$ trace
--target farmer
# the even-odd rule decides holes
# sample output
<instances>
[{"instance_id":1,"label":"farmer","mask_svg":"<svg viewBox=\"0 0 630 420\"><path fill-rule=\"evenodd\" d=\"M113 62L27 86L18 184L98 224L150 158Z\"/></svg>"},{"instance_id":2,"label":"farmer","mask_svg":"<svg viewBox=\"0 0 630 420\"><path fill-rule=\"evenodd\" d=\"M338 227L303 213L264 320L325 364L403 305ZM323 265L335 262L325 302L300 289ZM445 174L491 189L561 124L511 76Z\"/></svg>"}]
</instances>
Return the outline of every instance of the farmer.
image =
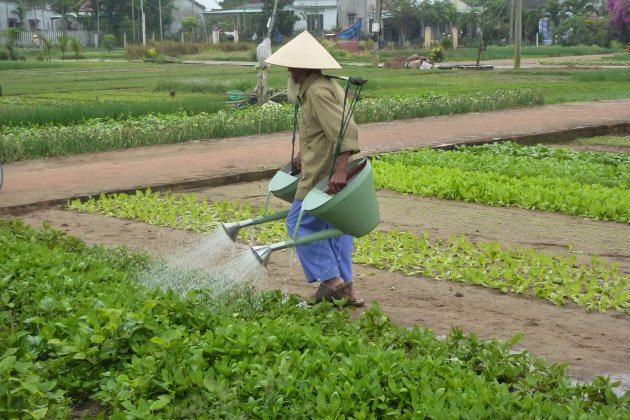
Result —
<instances>
[{"instance_id":1,"label":"farmer","mask_svg":"<svg viewBox=\"0 0 630 420\"><path fill-rule=\"evenodd\" d=\"M322 69L341 69L340 65L310 33L304 31L264 61L268 64L288 67L287 94L289 101L300 104L299 137L300 150L294 160L294 166L302 175L286 223L289 235L293 236L304 197L318 182L329 175L333 163L336 144L338 142L344 104L344 90L335 82L321 73ZM352 252L354 238L348 234L297 246L296 250L308 283L318 282L319 286L314 297L317 302L346 299L348 305L359 307L364 305L364 300L357 298L352 283ZM359 153L358 132L355 122L351 120L346 131L328 186L333 195L347 184L346 165L351 154ZM329 224L304 212L298 232L298 237L332 228Z\"/></svg>"}]
</instances>

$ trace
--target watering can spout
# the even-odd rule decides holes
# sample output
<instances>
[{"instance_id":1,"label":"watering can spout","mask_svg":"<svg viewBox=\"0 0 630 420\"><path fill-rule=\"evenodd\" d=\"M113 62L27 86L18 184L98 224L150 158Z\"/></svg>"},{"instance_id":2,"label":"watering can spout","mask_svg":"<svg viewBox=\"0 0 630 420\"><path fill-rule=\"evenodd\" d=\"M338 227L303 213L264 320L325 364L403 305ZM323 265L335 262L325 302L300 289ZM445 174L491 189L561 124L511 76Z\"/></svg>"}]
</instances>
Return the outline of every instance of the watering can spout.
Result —
<instances>
[{"instance_id":1,"label":"watering can spout","mask_svg":"<svg viewBox=\"0 0 630 420\"><path fill-rule=\"evenodd\" d=\"M236 222L230 222L222 223L222 226L225 232L232 241L235 241L238 234L241 228L255 225L286 218L289 212L288 208L287 210L281 211L266 215L254 218Z\"/></svg>"},{"instance_id":2,"label":"watering can spout","mask_svg":"<svg viewBox=\"0 0 630 420\"><path fill-rule=\"evenodd\" d=\"M266 267L269 261L270 256L272 251L271 246L265 245L261 245L263 246L252 246L251 249L260 264L264 267Z\"/></svg>"},{"instance_id":3,"label":"watering can spout","mask_svg":"<svg viewBox=\"0 0 630 420\"><path fill-rule=\"evenodd\" d=\"M335 228L331 228L318 232L313 233L300 237L295 240L291 239L269 245L253 246L250 247L252 251L255 255L258 261L263 267L267 266L271 253L275 251L293 247L320 240L331 238L337 236L343 235L345 233Z\"/></svg>"},{"instance_id":4,"label":"watering can spout","mask_svg":"<svg viewBox=\"0 0 630 420\"><path fill-rule=\"evenodd\" d=\"M222 223L222 226L225 232L232 241L235 241L239 231L240 231L241 227L238 222L233 222L229 223Z\"/></svg>"}]
</instances>

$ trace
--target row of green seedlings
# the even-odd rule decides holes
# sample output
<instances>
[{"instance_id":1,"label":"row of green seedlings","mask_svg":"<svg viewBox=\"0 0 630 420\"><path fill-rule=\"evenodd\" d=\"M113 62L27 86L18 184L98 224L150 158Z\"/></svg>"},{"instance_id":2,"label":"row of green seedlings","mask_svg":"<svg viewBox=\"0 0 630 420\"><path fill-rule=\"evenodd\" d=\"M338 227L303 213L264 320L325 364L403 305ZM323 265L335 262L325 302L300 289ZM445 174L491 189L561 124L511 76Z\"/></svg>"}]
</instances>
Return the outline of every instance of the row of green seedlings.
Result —
<instances>
[{"instance_id":1,"label":"row of green seedlings","mask_svg":"<svg viewBox=\"0 0 630 420\"><path fill-rule=\"evenodd\" d=\"M500 290L506 293L531 294L559 305L571 301L588 310L602 312L611 309L630 314L630 276L620 275L616 265L607 266L602 259L593 256L589 265L577 265L575 257L553 256L529 249L502 247L496 242L474 244L463 236L453 237L445 241L430 242L426 233L419 237L410 233L393 230L388 232L375 231L357 240L353 258L355 262L393 271L398 271L411 276L424 276L438 279L469 283ZM212 232L220 222L249 219L261 212L252 210L251 206L235 202L199 200L195 194L174 195L169 193L147 192L138 191L133 195L122 194L102 195L97 199L91 198L86 201L74 200L67 205L72 210L88 213L98 213L118 217L137 220L156 225L201 232ZM288 237L282 222L261 224L243 231L242 239L262 243L280 242Z\"/></svg>"},{"instance_id":2,"label":"row of green seedlings","mask_svg":"<svg viewBox=\"0 0 630 420\"><path fill-rule=\"evenodd\" d=\"M518 335L508 342L485 341L456 329L440 340L430 330L417 327L411 329L395 327L375 304L358 319L326 303L308 308L278 292L232 295L217 300L207 299L202 289L183 295L144 287L137 280L154 261L122 248L89 247L82 241L46 227L38 231L17 220L0 220L0 393L0 418L74 418L85 414L72 408L89 406L93 417L116 419L145 418L465 418L623 418L630 408L630 393L617 397L609 378L597 377L592 382L573 384L565 374L566 364L547 365L543 359L511 349L522 337Z\"/></svg>"},{"instance_id":3,"label":"row of green seedlings","mask_svg":"<svg viewBox=\"0 0 630 420\"><path fill-rule=\"evenodd\" d=\"M373 165L376 188L389 189L403 193L443 198L501 206L512 206L535 210L552 211L594 219L630 223L630 155L598 152L581 152L566 148L555 148L543 145L528 147L509 142L473 147L461 147L453 151L426 149L378 156Z\"/></svg>"},{"instance_id":4,"label":"row of green seedlings","mask_svg":"<svg viewBox=\"0 0 630 420\"><path fill-rule=\"evenodd\" d=\"M75 100L46 99L38 98L32 99L14 98L8 97L0 102L3 114L2 119L2 126L27 127L31 130L35 130L39 127L52 125L63 126L86 123L90 120L112 121L134 119L153 114L180 114L193 115L203 113L212 114L225 109L225 95L217 96L190 96L180 97L175 91L175 95L167 100L163 98L151 100L129 101L96 99L87 101Z\"/></svg>"},{"instance_id":5,"label":"row of green seedlings","mask_svg":"<svg viewBox=\"0 0 630 420\"><path fill-rule=\"evenodd\" d=\"M88 120L81 124L68 126L24 127L2 127L0 141L0 160L7 162L36 158L58 156L159 144L169 144L198 139L208 139L250 135L291 130L293 122L293 106L271 104L267 106L242 109L223 110L212 114L204 113L189 116L185 113L152 115L117 121ZM358 103L355 116L358 123L374 122L459 113L485 111L543 104L543 98L541 92L529 90L499 91L486 95L466 95L454 97L445 95L414 98L380 99L367 99Z\"/></svg>"}]
</instances>

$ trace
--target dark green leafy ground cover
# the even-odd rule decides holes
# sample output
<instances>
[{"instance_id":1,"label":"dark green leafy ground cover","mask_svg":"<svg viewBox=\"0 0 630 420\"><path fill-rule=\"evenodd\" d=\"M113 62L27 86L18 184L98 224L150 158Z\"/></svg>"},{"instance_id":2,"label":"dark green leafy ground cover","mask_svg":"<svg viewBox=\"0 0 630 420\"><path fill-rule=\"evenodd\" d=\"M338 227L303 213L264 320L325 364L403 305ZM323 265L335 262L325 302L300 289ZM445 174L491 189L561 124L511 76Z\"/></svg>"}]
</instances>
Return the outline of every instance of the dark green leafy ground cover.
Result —
<instances>
[{"instance_id":1,"label":"dark green leafy ground cover","mask_svg":"<svg viewBox=\"0 0 630 420\"><path fill-rule=\"evenodd\" d=\"M429 242L426 232L421 236L393 230L386 232L375 230L365 237L357 239L353 260L358 263L374 266L383 269L402 272L409 275L432 277L438 279L469 283L500 290L505 293L531 294L559 305L572 301L588 310L606 312L609 308L630 314L630 276L620 275L616 266L607 266L600 257L593 256L589 265L578 265L574 256L568 257L550 255L530 249L503 247L498 243L473 243L465 237L454 237L444 241ZM120 194L91 198L85 202L75 200L69 204L69 208L82 212L103 214L181 229L206 232L214 230L220 222L249 219L260 213L247 204L223 201L201 201L193 194L179 195L154 193L138 191L134 195ZM279 242L288 238L283 222L260 224L243 231L243 240L261 243Z\"/></svg>"},{"instance_id":2,"label":"dark green leafy ground cover","mask_svg":"<svg viewBox=\"0 0 630 420\"><path fill-rule=\"evenodd\" d=\"M475 147L462 147L455 151L444 151L427 149L381 156L373 163L377 187L390 189L400 192L468 201L501 206L513 206L578 215L600 220L608 220L630 223L630 157L626 154L614 154L575 151L565 148L552 148L542 145L531 147L520 146L512 143L502 143Z\"/></svg>"},{"instance_id":3,"label":"dark green leafy ground cover","mask_svg":"<svg viewBox=\"0 0 630 420\"><path fill-rule=\"evenodd\" d=\"M279 293L233 296L218 301L207 299L202 290L185 296L142 288L133 279L149 261L122 249L108 250L88 245L50 229L34 230L17 221L0 221L0 418L69 418L73 404L91 399L96 410L108 418L220 418L231 417L264 418L440 418L451 417L496 418L624 418L630 409L630 394L616 397L606 377L575 385L564 375L564 365L549 365L527 353L510 351L518 336L509 343L484 341L455 329L444 340L438 340L431 331L419 328L401 329L391 324L375 305L358 320L350 320L347 313L324 303L307 309L292 298L285 302Z\"/></svg>"}]
</instances>

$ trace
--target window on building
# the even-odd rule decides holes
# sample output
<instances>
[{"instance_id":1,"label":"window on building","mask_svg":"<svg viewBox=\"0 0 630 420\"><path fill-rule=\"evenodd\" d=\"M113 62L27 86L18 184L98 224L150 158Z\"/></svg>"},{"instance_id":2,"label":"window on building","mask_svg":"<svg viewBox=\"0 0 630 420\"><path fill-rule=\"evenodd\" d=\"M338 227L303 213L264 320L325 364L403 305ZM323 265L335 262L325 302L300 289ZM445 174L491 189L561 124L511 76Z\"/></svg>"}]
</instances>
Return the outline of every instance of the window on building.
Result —
<instances>
[{"instance_id":1,"label":"window on building","mask_svg":"<svg viewBox=\"0 0 630 420\"><path fill-rule=\"evenodd\" d=\"M348 24L349 26L355 23L357 15L353 13L349 13L348 16Z\"/></svg>"},{"instance_id":2,"label":"window on building","mask_svg":"<svg viewBox=\"0 0 630 420\"><path fill-rule=\"evenodd\" d=\"M322 31L323 29L323 14L311 14L307 16L307 30L310 32Z\"/></svg>"}]
</instances>

